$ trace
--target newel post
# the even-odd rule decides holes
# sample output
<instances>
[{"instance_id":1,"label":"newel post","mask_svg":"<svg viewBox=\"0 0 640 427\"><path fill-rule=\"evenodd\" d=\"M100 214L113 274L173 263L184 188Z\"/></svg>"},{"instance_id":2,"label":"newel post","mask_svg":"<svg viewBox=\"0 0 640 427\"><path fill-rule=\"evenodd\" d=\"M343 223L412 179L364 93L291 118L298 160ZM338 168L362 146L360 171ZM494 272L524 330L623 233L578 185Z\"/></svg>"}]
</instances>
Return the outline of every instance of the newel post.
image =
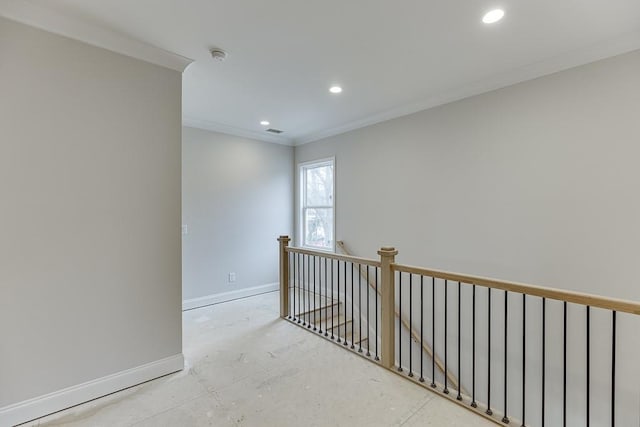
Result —
<instances>
[{"instance_id":1,"label":"newel post","mask_svg":"<svg viewBox=\"0 0 640 427\"><path fill-rule=\"evenodd\" d=\"M289 314L289 291L288 287L289 281L289 257L286 248L288 246L291 239L287 236L280 236L278 240L280 244L279 255L280 262L279 263L279 272L280 306L280 316L285 319Z\"/></svg>"},{"instance_id":2,"label":"newel post","mask_svg":"<svg viewBox=\"0 0 640 427\"><path fill-rule=\"evenodd\" d=\"M399 253L394 247L383 247L377 252L380 256L381 266L381 364L385 367L389 369L393 368L395 364L395 276L391 267L395 260L395 256Z\"/></svg>"}]
</instances>

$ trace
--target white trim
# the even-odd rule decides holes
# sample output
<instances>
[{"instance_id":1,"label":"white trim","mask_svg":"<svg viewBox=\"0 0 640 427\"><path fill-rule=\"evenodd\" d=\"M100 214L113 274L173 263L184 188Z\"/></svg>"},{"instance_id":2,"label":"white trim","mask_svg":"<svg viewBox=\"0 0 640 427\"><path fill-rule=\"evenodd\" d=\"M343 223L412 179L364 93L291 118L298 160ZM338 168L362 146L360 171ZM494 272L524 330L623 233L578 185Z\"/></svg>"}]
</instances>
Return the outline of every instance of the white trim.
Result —
<instances>
[{"instance_id":1,"label":"white trim","mask_svg":"<svg viewBox=\"0 0 640 427\"><path fill-rule=\"evenodd\" d=\"M439 92L417 102L400 106L328 129L306 135L296 139L295 145L302 145L361 128L463 99L548 75L593 62L640 49L640 31L636 31L583 48L568 52L564 54L489 77L485 79Z\"/></svg>"},{"instance_id":2,"label":"white trim","mask_svg":"<svg viewBox=\"0 0 640 427\"><path fill-rule=\"evenodd\" d=\"M190 299L183 301L183 311L207 306L242 298L279 290L279 282L247 288L222 293L207 295L207 296Z\"/></svg>"},{"instance_id":3,"label":"white trim","mask_svg":"<svg viewBox=\"0 0 640 427\"><path fill-rule=\"evenodd\" d=\"M306 249L331 253L335 253L336 243L336 158L333 156L314 160L310 160L298 163L298 182L299 188L298 218L298 245ZM304 204L306 198L305 194L306 184L306 179L303 172L308 166L320 166L325 164L332 165L332 186L333 202L332 206L324 206L320 208L331 208L333 211L333 235L332 248L328 249L321 248L310 246L304 244L305 235L304 212L306 208Z\"/></svg>"},{"instance_id":4,"label":"white trim","mask_svg":"<svg viewBox=\"0 0 640 427\"><path fill-rule=\"evenodd\" d=\"M77 40L95 46L181 72L190 64L193 60L148 44L108 29L87 23L79 19L59 13L40 4L36 4L26 0L9 0L0 2L0 16L53 33Z\"/></svg>"},{"instance_id":5,"label":"white trim","mask_svg":"<svg viewBox=\"0 0 640 427\"><path fill-rule=\"evenodd\" d=\"M182 354L178 354L163 359L73 386L15 404L0 408L0 425L15 425L33 420L68 408L150 380L182 370L184 366L184 358Z\"/></svg>"},{"instance_id":6,"label":"white trim","mask_svg":"<svg viewBox=\"0 0 640 427\"><path fill-rule=\"evenodd\" d=\"M182 122L184 126L213 131L255 140L280 144L290 146L294 146L294 141L288 138L276 135L270 134L265 131L258 131L248 130L221 123L200 119L193 118L184 116Z\"/></svg>"}]
</instances>

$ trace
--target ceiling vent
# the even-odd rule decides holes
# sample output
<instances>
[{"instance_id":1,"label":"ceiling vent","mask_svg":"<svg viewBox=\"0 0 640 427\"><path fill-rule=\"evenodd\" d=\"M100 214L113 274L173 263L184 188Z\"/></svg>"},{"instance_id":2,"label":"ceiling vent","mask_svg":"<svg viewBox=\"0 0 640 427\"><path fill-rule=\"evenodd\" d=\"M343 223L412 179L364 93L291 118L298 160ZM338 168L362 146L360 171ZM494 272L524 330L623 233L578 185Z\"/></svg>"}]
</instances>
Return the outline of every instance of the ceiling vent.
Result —
<instances>
[{"instance_id":1,"label":"ceiling vent","mask_svg":"<svg viewBox=\"0 0 640 427\"><path fill-rule=\"evenodd\" d=\"M266 132L269 132L275 134L282 134L284 131L278 129L272 128L268 128L270 129L266 129Z\"/></svg>"}]
</instances>

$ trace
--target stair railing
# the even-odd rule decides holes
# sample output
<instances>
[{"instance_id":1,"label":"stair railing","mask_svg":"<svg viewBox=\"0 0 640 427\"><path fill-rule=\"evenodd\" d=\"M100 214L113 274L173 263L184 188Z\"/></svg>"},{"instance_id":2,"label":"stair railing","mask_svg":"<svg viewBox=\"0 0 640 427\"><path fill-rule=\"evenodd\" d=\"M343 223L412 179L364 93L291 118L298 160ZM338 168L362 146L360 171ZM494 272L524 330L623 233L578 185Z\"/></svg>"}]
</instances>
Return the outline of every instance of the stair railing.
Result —
<instances>
[{"instance_id":1,"label":"stair railing","mask_svg":"<svg viewBox=\"0 0 640 427\"><path fill-rule=\"evenodd\" d=\"M453 372L445 369L445 365L439 356L434 353L429 344L421 338L416 330L410 326L410 323L406 316L400 316L400 312L395 308L395 315L402 323L402 327L411 333L412 338L415 342L419 342L423 352L426 352L428 357L434 359L435 365L442 374L446 374L451 385L456 389L458 389L458 381ZM348 255L352 255L343 241L336 241L337 245L344 254ZM367 285L374 289L374 283L370 280ZM460 388L462 393L466 394L466 391L462 388Z\"/></svg>"},{"instance_id":2,"label":"stair railing","mask_svg":"<svg viewBox=\"0 0 640 427\"><path fill-rule=\"evenodd\" d=\"M376 260L288 246L290 239L286 236L280 236L281 317L313 331L422 386L443 396L496 423L525 426L610 425L638 425L640 413L637 403L618 404L618 375L616 365L620 357L618 326L622 316L626 322L638 322L640 303L563 290L399 264L394 260L398 252L393 247L383 247L378 252L380 259ZM582 397L568 396L575 384L581 384ZM630 381L637 390L623 390L631 394L640 392L640 381ZM632 360L637 354L624 354L625 360ZM443 364L442 370L435 370L438 359ZM424 347L430 348L425 365ZM367 344L364 354L362 342ZM420 345L414 345L419 336Z\"/></svg>"}]
</instances>

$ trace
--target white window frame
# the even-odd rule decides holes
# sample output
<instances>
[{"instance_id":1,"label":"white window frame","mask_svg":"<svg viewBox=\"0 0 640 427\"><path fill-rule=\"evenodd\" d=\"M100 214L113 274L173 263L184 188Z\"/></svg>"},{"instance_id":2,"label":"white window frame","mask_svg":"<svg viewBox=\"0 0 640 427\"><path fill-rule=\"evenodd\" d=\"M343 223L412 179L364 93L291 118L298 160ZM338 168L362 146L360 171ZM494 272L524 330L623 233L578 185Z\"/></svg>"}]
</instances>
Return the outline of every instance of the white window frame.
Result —
<instances>
[{"instance_id":1,"label":"white window frame","mask_svg":"<svg viewBox=\"0 0 640 427\"><path fill-rule=\"evenodd\" d=\"M334 253L336 246L336 185L336 170L335 157L319 159L298 163L299 205L298 216L299 246L313 250L319 251L330 252ZM319 248L316 246L309 246L305 245L305 225L304 216L305 210L311 208L331 208L333 212L332 231L332 244L330 249ZM331 206L306 206L306 177L305 170L314 167L324 166L322 165L331 165L333 170L332 191L333 197Z\"/></svg>"}]
</instances>

